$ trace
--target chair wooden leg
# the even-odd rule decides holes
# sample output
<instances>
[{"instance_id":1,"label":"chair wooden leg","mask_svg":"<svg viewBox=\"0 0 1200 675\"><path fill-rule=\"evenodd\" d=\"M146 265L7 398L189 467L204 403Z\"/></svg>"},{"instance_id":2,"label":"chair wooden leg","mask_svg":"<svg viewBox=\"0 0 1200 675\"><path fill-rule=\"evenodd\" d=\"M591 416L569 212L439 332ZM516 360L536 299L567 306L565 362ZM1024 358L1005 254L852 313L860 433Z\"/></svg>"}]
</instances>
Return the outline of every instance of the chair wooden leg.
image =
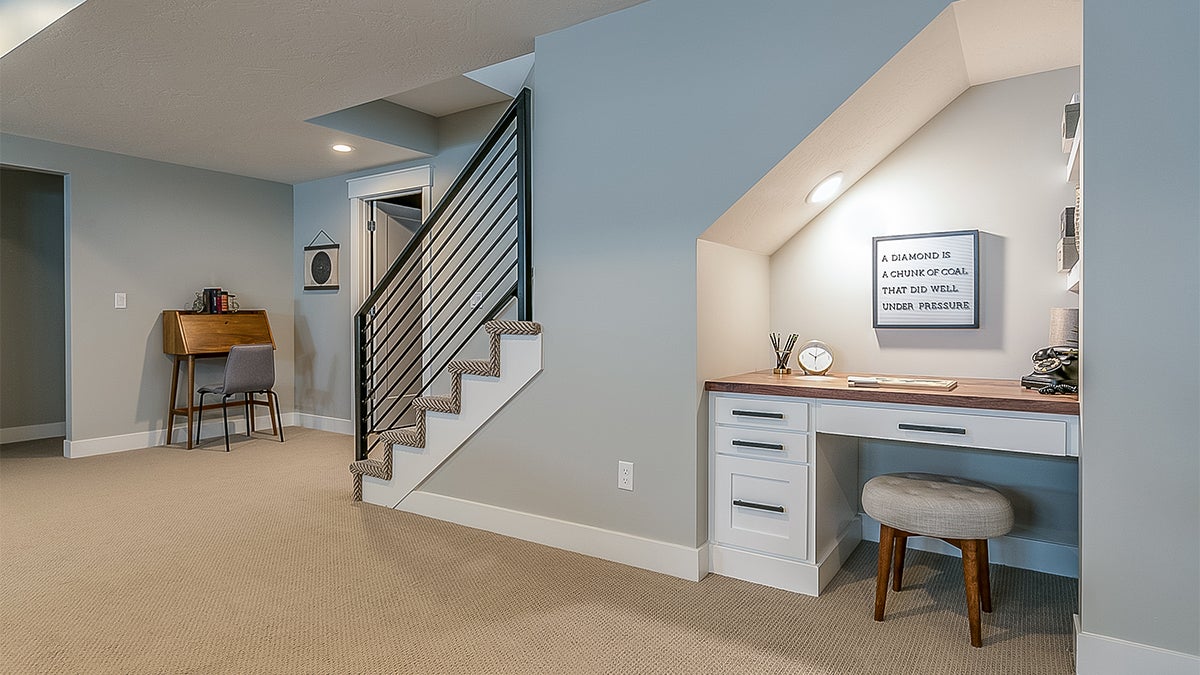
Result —
<instances>
[{"instance_id":1,"label":"chair wooden leg","mask_svg":"<svg viewBox=\"0 0 1200 675\"><path fill-rule=\"evenodd\" d=\"M891 567L895 535L895 530L889 526L881 524L880 530L877 572L877 578L874 617L875 621L882 621L884 617L889 572Z\"/></svg>"},{"instance_id":2,"label":"chair wooden leg","mask_svg":"<svg viewBox=\"0 0 1200 675\"><path fill-rule=\"evenodd\" d=\"M902 586L902 574L906 550L907 540L910 535L906 532L895 531L895 547L892 577L892 589L895 591L900 591Z\"/></svg>"},{"instance_id":3,"label":"chair wooden leg","mask_svg":"<svg viewBox=\"0 0 1200 675\"><path fill-rule=\"evenodd\" d=\"M280 436L281 421L277 426L276 413L277 408L272 397L272 391L269 390L266 392L267 396L268 411L271 419L272 429L272 435Z\"/></svg>"},{"instance_id":4,"label":"chair wooden leg","mask_svg":"<svg viewBox=\"0 0 1200 675\"><path fill-rule=\"evenodd\" d=\"M980 591L981 607L982 611L990 613L992 608L990 585L988 545L987 540L978 540L977 553L979 568L978 574Z\"/></svg>"},{"instance_id":5,"label":"chair wooden leg","mask_svg":"<svg viewBox=\"0 0 1200 675\"><path fill-rule=\"evenodd\" d=\"M278 434L280 442L284 441L282 420L281 413L281 407L279 403L277 394L271 390L268 393L268 401L273 397L275 402L274 408L278 422Z\"/></svg>"},{"instance_id":6,"label":"chair wooden leg","mask_svg":"<svg viewBox=\"0 0 1200 675\"><path fill-rule=\"evenodd\" d=\"M980 590L978 574L979 570L977 540L962 540L961 545L964 576L970 632L970 638L972 647L982 647L980 617Z\"/></svg>"}]
</instances>

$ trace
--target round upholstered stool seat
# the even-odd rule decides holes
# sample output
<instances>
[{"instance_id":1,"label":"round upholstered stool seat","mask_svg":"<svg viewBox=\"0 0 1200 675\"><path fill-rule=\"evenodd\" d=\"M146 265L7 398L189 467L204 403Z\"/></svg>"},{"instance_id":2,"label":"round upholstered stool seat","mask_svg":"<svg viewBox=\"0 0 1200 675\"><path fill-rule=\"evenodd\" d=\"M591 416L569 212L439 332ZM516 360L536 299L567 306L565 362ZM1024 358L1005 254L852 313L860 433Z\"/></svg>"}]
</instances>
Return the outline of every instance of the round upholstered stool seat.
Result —
<instances>
[{"instance_id":1,"label":"round upholstered stool seat","mask_svg":"<svg viewBox=\"0 0 1200 675\"><path fill-rule=\"evenodd\" d=\"M1002 536L1013 528L1013 512L1009 500L998 491L984 484L956 477L919 473L900 473L877 476L866 483L862 495L862 505L866 513L879 522L911 534L950 539L987 539Z\"/></svg>"},{"instance_id":2,"label":"round upholstered stool seat","mask_svg":"<svg viewBox=\"0 0 1200 675\"><path fill-rule=\"evenodd\" d=\"M991 603L987 539L1007 534L1013 526L1013 512L1009 500L998 491L984 484L955 477L920 473L899 473L874 477L864 485L861 501L864 511L880 523L880 531L875 608L875 621L883 621L890 574L892 578L892 590L900 592L907 539L912 536L938 537L961 550L971 643L975 647L982 647L980 611L991 612Z\"/></svg>"}]
</instances>

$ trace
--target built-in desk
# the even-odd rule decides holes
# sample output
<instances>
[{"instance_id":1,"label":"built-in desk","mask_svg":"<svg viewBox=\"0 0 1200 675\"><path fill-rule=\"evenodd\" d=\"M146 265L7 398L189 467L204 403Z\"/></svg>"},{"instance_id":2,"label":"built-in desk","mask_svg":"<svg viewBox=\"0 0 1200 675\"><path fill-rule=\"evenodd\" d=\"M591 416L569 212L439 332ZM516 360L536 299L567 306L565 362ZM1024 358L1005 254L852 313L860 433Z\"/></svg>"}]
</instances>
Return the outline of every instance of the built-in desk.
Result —
<instances>
[{"instance_id":1,"label":"built-in desk","mask_svg":"<svg viewBox=\"0 0 1200 675\"><path fill-rule=\"evenodd\" d=\"M848 387L845 374L825 376L781 375L761 371L706 382L710 414L710 568L713 572L813 595L818 595L864 535L859 503L859 439L868 439L1006 453L1071 458L1079 455L1078 399L1074 396L1046 396L1022 388L1017 381L957 378L958 386L950 391Z\"/></svg>"}]
</instances>

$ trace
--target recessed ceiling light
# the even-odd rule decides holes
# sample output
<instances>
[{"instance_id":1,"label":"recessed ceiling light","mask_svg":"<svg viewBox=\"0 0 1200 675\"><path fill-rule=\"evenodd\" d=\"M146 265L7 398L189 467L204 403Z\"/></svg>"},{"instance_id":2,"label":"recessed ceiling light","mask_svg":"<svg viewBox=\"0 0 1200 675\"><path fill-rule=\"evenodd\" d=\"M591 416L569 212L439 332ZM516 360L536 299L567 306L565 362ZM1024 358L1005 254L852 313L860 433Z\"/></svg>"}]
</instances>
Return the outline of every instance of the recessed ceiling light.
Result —
<instances>
[{"instance_id":1,"label":"recessed ceiling light","mask_svg":"<svg viewBox=\"0 0 1200 675\"><path fill-rule=\"evenodd\" d=\"M348 153L353 151L355 149L353 147L345 144L337 144L330 146L334 151L342 153Z\"/></svg>"},{"instance_id":2,"label":"recessed ceiling light","mask_svg":"<svg viewBox=\"0 0 1200 675\"><path fill-rule=\"evenodd\" d=\"M843 178L842 172L836 172L820 182L807 196L806 201L814 204L827 202L835 196L842 184Z\"/></svg>"}]
</instances>

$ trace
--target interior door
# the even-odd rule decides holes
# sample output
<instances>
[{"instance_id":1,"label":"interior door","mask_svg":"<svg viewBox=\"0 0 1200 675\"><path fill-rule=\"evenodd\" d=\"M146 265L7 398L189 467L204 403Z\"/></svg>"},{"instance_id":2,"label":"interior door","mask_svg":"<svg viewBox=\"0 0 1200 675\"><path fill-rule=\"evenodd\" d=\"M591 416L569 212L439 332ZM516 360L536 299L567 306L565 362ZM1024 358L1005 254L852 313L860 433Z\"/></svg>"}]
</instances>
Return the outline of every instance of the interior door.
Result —
<instances>
[{"instance_id":1,"label":"interior door","mask_svg":"<svg viewBox=\"0 0 1200 675\"><path fill-rule=\"evenodd\" d=\"M422 384L421 370L422 338L422 299L423 286L420 270L424 256L414 255L408 264L410 268L401 271L398 278L404 281L395 289L393 300L380 309L376 321L376 359L372 373L376 373L372 410L377 412L372 428L385 429L415 424L415 411L408 409L410 401L419 394ZM374 225L370 232L372 292L378 287L392 265L406 249L421 226L422 214L422 193L416 192L372 201L370 205Z\"/></svg>"}]
</instances>

